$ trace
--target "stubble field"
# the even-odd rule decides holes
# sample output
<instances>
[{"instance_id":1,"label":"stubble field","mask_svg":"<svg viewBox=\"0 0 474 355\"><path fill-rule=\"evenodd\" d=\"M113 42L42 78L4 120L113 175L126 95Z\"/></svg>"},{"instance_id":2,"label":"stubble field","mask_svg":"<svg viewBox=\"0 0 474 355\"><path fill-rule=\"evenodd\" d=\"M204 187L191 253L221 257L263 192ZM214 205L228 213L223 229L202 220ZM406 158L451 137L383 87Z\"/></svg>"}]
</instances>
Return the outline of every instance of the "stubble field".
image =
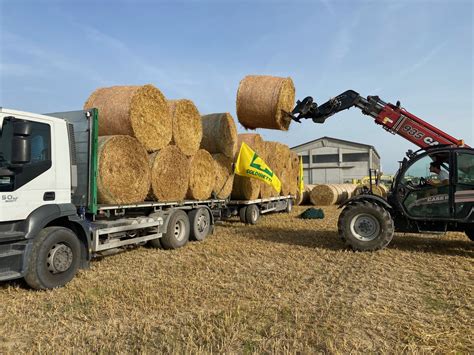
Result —
<instances>
[{"instance_id":1,"label":"stubble field","mask_svg":"<svg viewBox=\"0 0 474 355\"><path fill-rule=\"evenodd\" d=\"M387 249L370 253L357 253L347 250L337 236L336 222L339 211L334 207L323 208L327 217L322 220L303 220L296 218L306 207L298 207L290 214L276 214L263 217L257 226L246 226L236 219L218 225L214 234L201 243L190 243L184 248L172 251L151 249L143 247L93 261L89 270L84 270L65 288L41 292L29 290L22 282L0 282L0 353L27 352L221 352L231 353L274 352L391 352L455 352L468 353L474 349L473 321L474 311L473 296L474 244L462 233L450 233L445 236L397 235Z\"/></svg>"}]
</instances>

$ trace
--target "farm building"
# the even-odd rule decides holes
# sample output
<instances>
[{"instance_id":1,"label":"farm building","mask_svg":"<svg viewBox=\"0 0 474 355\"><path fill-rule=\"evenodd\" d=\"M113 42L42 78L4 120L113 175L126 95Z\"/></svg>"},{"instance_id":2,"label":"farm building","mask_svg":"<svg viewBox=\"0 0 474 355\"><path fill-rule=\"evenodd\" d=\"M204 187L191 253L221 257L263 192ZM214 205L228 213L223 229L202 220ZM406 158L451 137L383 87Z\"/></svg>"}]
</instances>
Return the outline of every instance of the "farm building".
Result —
<instances>
[{"instance_id":1,"label":"farm building","mask_svg":"<svg viewBox=\"0 0 474 355\"><path fill-rule=\"evenodd\" d=\"M352 182L353 179L360 179L368 175L369 168L380 170L380 156L374 147L370 145L343 140L329 137L323 137L299 145L291 148L291 150L299 154L303 158L304 181L309 184L330 183L345 183Z\"/></svg>"}]
</instances>

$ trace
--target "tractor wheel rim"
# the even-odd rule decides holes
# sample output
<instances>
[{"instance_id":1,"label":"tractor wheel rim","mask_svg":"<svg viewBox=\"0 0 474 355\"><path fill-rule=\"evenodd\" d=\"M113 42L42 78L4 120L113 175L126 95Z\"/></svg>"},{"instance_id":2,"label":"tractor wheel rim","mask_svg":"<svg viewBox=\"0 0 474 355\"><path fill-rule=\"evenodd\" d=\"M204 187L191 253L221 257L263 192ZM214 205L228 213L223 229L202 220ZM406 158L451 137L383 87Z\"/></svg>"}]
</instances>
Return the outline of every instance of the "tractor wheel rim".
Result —
<instances>
[{"instance_id":1,"label":"tractor wheel rim","mask_svg":"<svg viewBox=\"0 0 474 355\"><path fill-rule=\"evenodd\" d=\"M48 254L46 262L48 269L51 273L55 274L67 271L73 263L73 252L71 248L65 244L59 243L52 246Z\"/></svg>"},{"instance_id":2,"label":"tractor wheel rim","mask_svg":"<svg viewBox=\"0 0 474 355\"><path fill-rule=\"evenodd\" d=\"M180 220L176 222L174 230L174 235L176 240L180 241L184 239L185 231L185 226L183 221Z\"/></svg>"},{"instance_id":3,"label":"tractor wheel rim","mask_svg":"<svg viewBox=\"0 0 474 355\"><path fill-rule=\"evenodd\" d=\"M351 219L350 228L353 236L359 240L364 241L371 241L377 238L378 235L380 234L381 228L379 221L373 216L369 214L360 214Z\"/></svg>"}]
</instances>

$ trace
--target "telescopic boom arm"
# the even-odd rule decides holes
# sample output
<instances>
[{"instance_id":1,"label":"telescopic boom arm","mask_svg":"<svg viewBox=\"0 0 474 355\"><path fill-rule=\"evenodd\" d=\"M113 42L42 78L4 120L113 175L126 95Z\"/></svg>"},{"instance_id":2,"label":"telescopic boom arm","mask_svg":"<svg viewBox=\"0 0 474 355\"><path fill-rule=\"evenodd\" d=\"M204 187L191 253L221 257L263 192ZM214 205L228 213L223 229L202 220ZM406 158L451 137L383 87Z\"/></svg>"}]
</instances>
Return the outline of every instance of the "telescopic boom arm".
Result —
<instances>
[{"instance_id":1,"label":"telescopic boom arm","mask_svg":"<svg viewBox=\"0 0 474 355\"><path fill-rule=\"evenodd\" d=\"M382 125L383 128L393 134L398 134L421 148L425 148L437 145L445 145L466 146L463 141L455 138L428 123L400 107L400 103L398 100L396 105L382 101L378 96L369 96L365 99L356 92L352 90L348 90L343 93L331 99L319 106L313 101L313 98L309 96L301 101L298 100L296 106L291 113L292 119L298 122L303 118L306 119L310 118L316 123L324 123L327 118L343 110L348 109L354 106L362 110L363 114L373 117L376 124Z\"/></svg>"}]
</instances>

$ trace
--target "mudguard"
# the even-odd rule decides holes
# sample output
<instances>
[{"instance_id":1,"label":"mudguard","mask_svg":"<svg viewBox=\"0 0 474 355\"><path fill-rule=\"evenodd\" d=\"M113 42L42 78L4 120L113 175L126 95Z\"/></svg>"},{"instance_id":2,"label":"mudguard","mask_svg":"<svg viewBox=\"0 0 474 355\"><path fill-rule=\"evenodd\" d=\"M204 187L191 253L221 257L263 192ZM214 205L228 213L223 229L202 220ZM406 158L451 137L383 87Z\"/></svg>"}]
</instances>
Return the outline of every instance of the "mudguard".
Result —
<instances>
[{"instance_id":1,"label":"mudguard","mask_svg":"<svg viewBox=\"0 0 474 355\"><path fill-rule=\"evenodd\" d=\"M338 208L342 208L349 204L356 202L363 201L367 201L378 204L387 209L391 210L393 208L392 207L386 200L379 196L370 194L362 194L353 197L345 201L341 204L340 204Z\"/></svg>"}]
</instances>

